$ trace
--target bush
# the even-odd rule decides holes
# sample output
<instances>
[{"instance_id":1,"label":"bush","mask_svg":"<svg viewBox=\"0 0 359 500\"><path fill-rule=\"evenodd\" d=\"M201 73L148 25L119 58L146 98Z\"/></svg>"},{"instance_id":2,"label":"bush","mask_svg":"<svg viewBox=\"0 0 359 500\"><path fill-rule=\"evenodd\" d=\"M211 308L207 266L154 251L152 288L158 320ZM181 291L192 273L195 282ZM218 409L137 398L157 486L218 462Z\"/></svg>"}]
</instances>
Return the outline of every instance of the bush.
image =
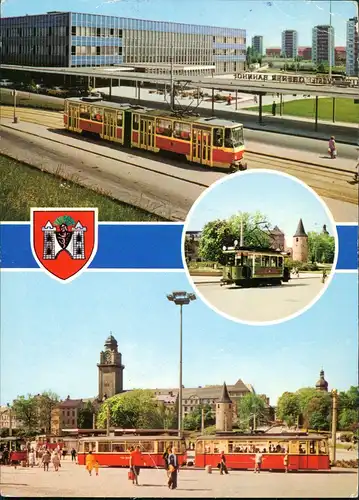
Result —
<instances>
[{"instance_id":1,"label":"bush","mask_svg":"<svg viewBox=\"0 0 359 500\"><path fill-rule=\"evenodd\" d=\"M357 458L356 460L338 460L333 464L337 467L346 468L353 468L357 469L358 467L359 462Z\"/></svg>"},{"instance_id":2,"label":"bush","mask_svg":"<svg viewBox=\"0 0 359 500\"><path fill-rule=\"evenodd\" d=\"M298 269L298 271L316 271L319 269L317 264L315 263L305 263L297 261L293 261L292 259L287 259L285 263L286 266L291 270L294 268Z\"/></svg>"},{"instance_id":3,"label":"bush","mask_svg":"<svg viewBox=\"0 0 359 500\"><path fill-rule=\"evenodd\" d=\"M220 270L222 267L221 265L215 262L196 262L192 261L187 265L192 269L202 269L207 268L212 269L216 269Z\"/></svg>"},{"instance_id":4,"label":"bush","mask_svg":"<svg viewBox=\"0 0 359 500\"><path fill-rule=\"evenodd\" d=\"M349 432L342 432L340 435L340 441L343 442L351 442L353 438L353 433Z\"/></svg>"}]
</instances>

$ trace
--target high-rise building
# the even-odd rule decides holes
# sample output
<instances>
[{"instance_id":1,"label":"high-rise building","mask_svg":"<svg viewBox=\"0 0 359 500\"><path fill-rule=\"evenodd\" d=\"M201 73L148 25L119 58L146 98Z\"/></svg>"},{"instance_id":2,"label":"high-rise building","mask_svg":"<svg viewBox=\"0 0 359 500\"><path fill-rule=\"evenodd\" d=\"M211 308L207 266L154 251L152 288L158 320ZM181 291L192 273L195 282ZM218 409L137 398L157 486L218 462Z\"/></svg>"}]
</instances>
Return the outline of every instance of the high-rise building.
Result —
<instances>
[{"instance_id":1,"label":"high-rise building","mask_svg":"<svg viewBox=\"0 0 359 500\"><path fill-rule=\"evenodd\" d=\"M131 65L139 64L148 66L149 71L162 72L164 65L170 66L172 62L177 65L186 66L186 74L210 74L214 71L218 74L238 72L243 69L246 58L246 30L239 29L134 19L111 16L55 11L46 14L4 18L0 19L1 35L1 60L3 64L65 67Z\"/></svg>"},{"instance_id":2,"label":"high-rise building","mask_svg":"<svg viewBox=\"0 0 359 500\"><path fill-rule=\"evenodd\" d=\"M281 53L284 57L289 58L295 58L297 57L298 47L298 36L297 31L293 30L286 30L282 32L282 40Z\"/></svg>"},{"instance_id":3,"label":"high-rise building","mask_svg":"<svg viewBox=\"0 0 359 500\"><path fill-rule=\"evenodd\" d=\"M313 63L318 64L331 64L333 66L335 62L335 36L334 27L327 25L318 25L313 28L312 35L312 59Z\"/></svg>"},{"instance_id":4,"label":"high-rise building","mask_svg":"<svg viewBox=\"0 0 359 500\"><path fill-rule=\"evenodd\" d=\"M263 43L263 36L253 36L252 39L252 49L253 53L258 55L262 56L264 52Z\"/></svg>"},{"instance_id":5,"label":"high-rise building","mask_svg":"<svg viewBox=\"0 0 359 500\"><path fill-rule=\"evenodd\" d=\"M358 17L355 17L348 20L347 23L346 49L346 74L349 76L358 76Z\"/></svg>"}]
</instances>

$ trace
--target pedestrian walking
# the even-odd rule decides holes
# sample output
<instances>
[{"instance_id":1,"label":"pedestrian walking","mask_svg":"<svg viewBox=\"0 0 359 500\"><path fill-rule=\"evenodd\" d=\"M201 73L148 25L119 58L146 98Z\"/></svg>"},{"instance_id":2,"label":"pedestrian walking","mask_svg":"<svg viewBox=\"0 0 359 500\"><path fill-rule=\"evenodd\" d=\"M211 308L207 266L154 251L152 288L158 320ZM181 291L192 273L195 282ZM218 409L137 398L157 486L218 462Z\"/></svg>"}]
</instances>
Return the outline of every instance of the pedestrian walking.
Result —
<instances>
[{"instance_id":1,"label":"pedestrian walking","mask_svg":"<svg viewBox=\"0 0 359 500\"><path fill-rule=\"evenodd\" d=\"M322 283L324 284L326 280L327 276L327 272L326 269L323 269L322 276Z\"/></svg>"},{"instance_id":2,"label":"pedestrian walking","mask_svg":"<svg viewBox=\"0 0 359 500\"><path fill-rule=\"evenodd\" d=\"M357 159L356 170L355 174L354 172L354 176L353 180L356 182L358 182L359 168L359 156Z\"/></svg>"},{"instance_id":3,"label":"pedestrian walking","mask_svg":"<svg viewBox=\"0 0 359 500\"><path fill-rule=\"evenodd\" d=\"M89 473L90 477L92 474L92 470L93 470L96 459L92 453L92 451L89 451L88 455L86 457L86 469Z\"/></svg>"},{"instance_id":4,"label":"pedestrian walking","mask_svg":"<svg viewBox=\"0 0 359 500\"><path fill-rule=\"evenodd\" d=\"M55 450L53 453L52 457L52 461L54 468L56 472L59 470L60 464L60 458L58 452Z\"/></svg>"},{"instance_id":5,"label":"pedestrian walking","mask_svg":"<svg viewBox=\"0 0 359 500\"><path fill-rule=\"evenodd\" d=\"M257 449L254 460L255 462L255 464L254 473L258 472L259 474L261 469L262 464L263 456L261 452Z\"/></svg>"},{"instance_id":6,"label":"pedestrian walking","mask_svg":"<svg viewBox=\"0 0 359 500\"><path fill-rule=\"evenodd\" d=\"M167 477L169 478L169 466L168 462L169 450L167 447L165 451L162 456L162 457L164 461L164 469L165 467Z\"/></svg>"},{"instance_id":7,"label":"pedestrian walking","mask_svg":"<svg viewBox=\"0 0 359 500\"><path fill-rule=\"evenodd\" d=\"M337 156L337 150L336 146L335 137L333 136L332 135L329 141L328 147L328 151L330 155L331 159L335 159Z\"/></svg>"},{"instance_id":8,"label":"pedestrian walking","mask_svg":"<svg viewBox=\"0 0 359 500\"><path fill-rule=\"evenodd\" d=\"M289 457L287 452L286 452L283 459L284 468L286 473L288 472L289 461Z\"/></svg>"},{"instance_id":9,"label":"pedestrian walking","mask_svg":"<svg viewBox=\"0 0 359 500\"><path fill-rule=\"evenodd\" d=\"M170 448L168 457L169 475L168 485L169 489L176 489L177 487L178 471L178 460L176 455L175 450Z\"/></svg>"},{"instance_id":10,"label":"pedestrian walking","mask_svg":"<svg viewBox=\"0 0 359 500\"><path fill-rule=\"evenodd\" d=\"M71 451L72 462L73 461L77 462L76 461L76 453L77 455L75 448L72 448Z\"/></svg>"},{"instance_id":11,"label":"pedestrian walking","mask_svg":"<svg viewBox=\"0 0 359 500\"><path fill-rule=\"evenodd\" d=\"M139 485L138 481L138 477L140 473L140 467L142 464L142 456L139 445L138 447L137 445L135 449L131 448L130 455L130 469L132 473L132 483L138 485Z\"/></svg>"},{"instance_id":12,"label":"pedestrian walking","mask_svg":"<svg viewBox=\"0 0 359 500\"><path fill-rule=\"evenodd\" d=\"M49 464L51 460L51 455L49 451L47 450L46 449L42 456L42 461L44 469L44 471L49 471Z\"/></svg>"},{"instance_id":13,"label":"pedestrian walking","mask_svg":"<svg viewBox=\"0 0 359 500\"><path fill-rule=\"evenodd\" d=\"M96 475L97 476L99 475L98 470L99 472L99 463L97 459L96 459L94 463L94 467Z\"/></svg>"},{"instance_id":14,"label":"pedestrian walking","mask_svg":"<svg viewBox=\"0 0 359 500\"><path fill-rule=\"evenodd\" d=\"M228 474L228 472L226 464L226 458L223 450L221 453L220 463L219 466L220 464L219 470L220 468L220 475L223 475L223 473Z\"/></svg>"},{"instance_id":15,"label":"pedestrian walking","mask_svg":"<svg viewBox=\"0 0 359 500\"><path fill-rule=\"evenodd\" d=\"M28 452L28 457L29 467L31 467L33 468L36 463L36 457L34 449L31 449L29 453Z\"/></svg>"}]
</instances>

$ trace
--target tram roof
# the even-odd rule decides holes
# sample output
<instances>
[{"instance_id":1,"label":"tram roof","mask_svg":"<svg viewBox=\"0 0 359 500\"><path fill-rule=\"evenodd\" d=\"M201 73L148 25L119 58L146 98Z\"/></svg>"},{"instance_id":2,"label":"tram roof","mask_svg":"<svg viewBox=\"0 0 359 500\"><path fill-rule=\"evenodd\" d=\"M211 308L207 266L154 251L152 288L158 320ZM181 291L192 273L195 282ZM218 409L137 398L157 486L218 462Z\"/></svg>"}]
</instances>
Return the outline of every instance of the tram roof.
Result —
<instances>
[{"instance_id":1,"label":"tram roof","mask_svg":"<svg viewBox=\"0 0 359 500\"><path fill-rule=\"evenodd\" d=\"M151 441L155 441L160 439L169 441L178 440L184 440L177 435L164 434L162 435L142 435L144 434L134 435L124 434L122 435L112 436L84 437L79 439L79 441L88 442L98 441L101 442L115 441L119 442L128 441L132 441L137 442L142 440Z\"/></svg>"},{"instance_id":2,"label":"tram roof","mask_svg":"<svg viewBox=\"0 0 359 500\"><path fill-rule=\"evenodd\" d=\"M229 247L227 250L223 250L223 253L230 253L249 252L268 254L279 255L287 255L287 253L280 250L270 249L265 249L258 247Z\"/></svg>"},{"instance_id":3,"label":"tram roof","mask_svg":"<svg viewBox=\"0 0 359 500\"><path fill-rule=\"evenodd\" d=\"M251 440L273 440L277 439L286 440L292 439L299 440L309 440L324 439L328 437L320 434L294 433L268 433L264 432L259 434L238 434L234 433L232 434L228 433L224 434L198 436L196 440L216 441L225 440L241 440L246 441Z\"/></svg>"},{"instance_id":4,"label":"tram roof","mask_svg":"<svg viewBox=\"0 0 359 500\"><path fill-rule=\"evenodd\" d=\"M128 103L122 103L106 101L102 99L98 98L98 100L87 100L80 97L73 97L66 100L70 102L80 103L84 104L98 106L120 110L125 110L136 111L139 113L145 113L150 116L165 118L183 120L198 123L209 126L228 127L241 126L243 124L233 120L227 120L215 117L204 117L193 115L182 116L170 111L146 107Z\"/></svg>"}]
</instances>

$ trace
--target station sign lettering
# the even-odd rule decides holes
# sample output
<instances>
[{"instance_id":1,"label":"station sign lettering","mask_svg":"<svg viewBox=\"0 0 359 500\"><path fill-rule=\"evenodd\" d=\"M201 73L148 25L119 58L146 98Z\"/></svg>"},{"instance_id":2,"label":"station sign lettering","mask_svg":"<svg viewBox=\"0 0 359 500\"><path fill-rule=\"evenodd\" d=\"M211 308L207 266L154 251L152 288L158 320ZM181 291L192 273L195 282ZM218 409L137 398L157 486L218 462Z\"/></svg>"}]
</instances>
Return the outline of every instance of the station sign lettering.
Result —
<instances>
[{"instance_id":1,"label":"station sign lettering","mask_svg":"<svg viewBox=\"0 0 359 500\"><path fill-rule=\"evenodd\" d=\"M286 83L307 84L305 85L316 84L329 85L334 83L344 81L349 87L354 87L358 86L358 78L343 79L330 78L326 77L290 75L276 74L252 73L243 73L237 75L237 78L243 80L268 81L279 83Z\"/></svg>"}]
</instances>

